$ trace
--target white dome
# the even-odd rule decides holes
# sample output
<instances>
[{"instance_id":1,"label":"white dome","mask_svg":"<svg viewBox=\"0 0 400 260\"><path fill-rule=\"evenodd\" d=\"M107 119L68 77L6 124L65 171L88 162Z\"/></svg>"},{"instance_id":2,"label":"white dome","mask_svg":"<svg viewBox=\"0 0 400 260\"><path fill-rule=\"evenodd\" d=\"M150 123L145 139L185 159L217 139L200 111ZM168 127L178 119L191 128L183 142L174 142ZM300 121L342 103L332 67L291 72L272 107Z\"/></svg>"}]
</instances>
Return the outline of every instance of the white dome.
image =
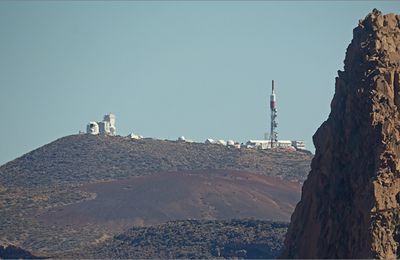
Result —
<instances>
[{"instance_id":1,"label":"white dome","mask_svg":"<svg viewBox=\"0 0 400 260\"><path fill-rule=\"evenodd\" d=\"M87 133L90 134L96 135L99 134L99 126L97 122L92 121L87 124Z\"/></svg>"}]
</instances>

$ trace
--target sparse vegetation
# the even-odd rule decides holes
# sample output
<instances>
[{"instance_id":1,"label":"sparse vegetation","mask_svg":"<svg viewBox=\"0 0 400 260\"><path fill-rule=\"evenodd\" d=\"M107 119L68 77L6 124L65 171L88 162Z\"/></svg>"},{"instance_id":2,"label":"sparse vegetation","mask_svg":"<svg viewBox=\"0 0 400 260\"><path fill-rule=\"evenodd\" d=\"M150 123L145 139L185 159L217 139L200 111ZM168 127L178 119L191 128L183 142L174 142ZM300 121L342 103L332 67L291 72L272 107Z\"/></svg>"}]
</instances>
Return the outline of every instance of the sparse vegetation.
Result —
<instances>
[{"instance_id":1,"label":"sparse vegetation","mask_svg":"<svg viewBox=\"0 0 400 260\"><path fill-rule=\"evenodd\" d=\"M181 258L193 258L197 259L216 258L243 258L258 259L275 258L281 249L288 224L257 220L245 219L247 220L214 221L196 220L174 221L161 225L148 227L135 227L100 244L80 251L60 256L62 257L89 258L152 259L166 258L170 259Z\"/></svg>"},{"instance_id":2,"label":"sparse vegetation","mask_svg":"<svg viewBox=\"0 0 400 260\"><path fill-rule=\"evenodd\" d=\"M5 246L1 246L0 244L0 259L37 259L41 258L33 255L29 252L18 247L11 245Z\"/></svg>"},{"instance_id":3,"label":"sparse vegetation","mask_svg":"<svg viewBox=\"0 0 400 260\"><path fill-rule=\"evenodd\" d=\"M20 157L0 167L0 244L13 244L33 252L38 252L44 256L67 251L87 246L105 235L115 235L97 225L88 225L84 227L44 225L35 217L47 210L58 206L77 203L92 198L96 195L79 189L82 184L129 178L127 177L146 175L167 171L188 170L221 169L245 170L260 174L279 177L283 179L302 182L307 176L312 155L308 153L228 148L223 146L146 139L140 140L132 140L121 137L114 137L83 135L72 135L57 140Z\"/></svg>"},{"instance_id":4,"label":"sparse vegetation","mask_svg":"<svg viewBox=\"0 0 400 260\"><path fill-rule=\"evenodd\" d=\"M151 139L133 140L121 137L82 135L72 135L57 140L25 155L0 167L0 184L4 187L51 187L68 184L80 184L90 182L120 179L132 176L144 175L163 171L218 169L229 169L244 170L281 178L292 181L304 181L309 171L312 154L304 152L274 151L269 150L241 149L209 144L156 140Z\"/></svg>"}]
</instances>

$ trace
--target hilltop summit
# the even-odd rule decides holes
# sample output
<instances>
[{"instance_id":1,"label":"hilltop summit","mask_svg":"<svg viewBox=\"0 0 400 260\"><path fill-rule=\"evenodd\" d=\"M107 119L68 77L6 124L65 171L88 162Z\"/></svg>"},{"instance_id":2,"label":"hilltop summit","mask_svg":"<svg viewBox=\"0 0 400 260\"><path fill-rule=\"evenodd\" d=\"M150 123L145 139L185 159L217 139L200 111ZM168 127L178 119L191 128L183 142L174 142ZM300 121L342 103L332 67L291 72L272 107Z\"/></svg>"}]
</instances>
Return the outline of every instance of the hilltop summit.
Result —
<instances>
[{"instance_id":1,"label":"hilltop summit","mask_svg":"<svg viewBox=\"0 0 400 260\"><path fill-rule=\"evenodd\" d=\"M0 167L0 184L9 187L20 187L53 186L65 184L77 184L120 179L135 176L140 176L163 171L197 170L212 169L224 169L245 170L292 181L304 181L309 170L309 161L313 156L308 152L279 151L248 149L239 149L219 145L160 140L148 138L136 140L127 137L82 134L63 137L26 154Z\"/></svg>"}]
</instances>

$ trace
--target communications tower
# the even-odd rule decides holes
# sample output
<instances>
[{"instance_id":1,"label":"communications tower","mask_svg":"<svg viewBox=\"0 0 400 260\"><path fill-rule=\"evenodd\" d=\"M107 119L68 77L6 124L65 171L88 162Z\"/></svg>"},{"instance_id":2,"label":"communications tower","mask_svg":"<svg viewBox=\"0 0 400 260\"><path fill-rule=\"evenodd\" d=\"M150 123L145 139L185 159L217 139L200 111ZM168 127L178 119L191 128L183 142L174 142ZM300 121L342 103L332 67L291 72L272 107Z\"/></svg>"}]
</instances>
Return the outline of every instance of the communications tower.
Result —
<instances>
[{"instance_id":1,"label":"communications tower","mask_svg":"<svg viewBox=\"0 0 400 260\"><path fill-rule=\"evenodd\" d=\"M277 115L276 102L276 98L274 86L274 80L272 80L272 92L270 96L270 103L271 117L271 121L270 138L271 148L273 148L277 147L278 139L278 134L276 129L277 127L277 123L276 119Z\"/></svg>"}]
</instances>

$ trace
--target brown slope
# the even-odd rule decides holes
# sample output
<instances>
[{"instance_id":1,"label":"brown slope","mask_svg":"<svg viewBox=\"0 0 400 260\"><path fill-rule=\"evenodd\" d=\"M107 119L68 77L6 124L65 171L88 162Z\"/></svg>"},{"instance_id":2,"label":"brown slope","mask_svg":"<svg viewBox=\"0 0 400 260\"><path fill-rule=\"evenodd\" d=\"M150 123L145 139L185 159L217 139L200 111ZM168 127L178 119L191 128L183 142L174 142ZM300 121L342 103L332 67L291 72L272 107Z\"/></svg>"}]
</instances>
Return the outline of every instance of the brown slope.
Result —
<instances>
[{"instance_id":1,"label":"brown slope","mask_svg":"<svg viewBox=\"0 0 400 260\"><path fill-rule=\"evenodd\" d=\"M123 180L86 185L82 187L83 191L96 193L95 199L61 207L57 207L41 215L40 219L48 225L65 225L84 226L88 224L106 226L112 234L118 232L132 225L153 225L172 220L189 219L215 219L252 218L280 221L288 221L293 210L300 197L300 184L281 180L277 178L255 174L249 172L226 170L179 172L165 172L148 176L142 176Z\"/></svg>"},{"instance_id":2,"label":"brown slope","mask_svg":"<svg viewBox=\"0 0 400 260\"><path fill-rule=\"evenodd\" d=\"M336 80L336 90L331 106L331 112L327 121L323 123L314 136L316 154L312 162L312 170L304 184L301 201L296 207L288 232L282 258L400 258L399 248L400 238L400 127L400 101L400 16L392 14L385 15L374 9L353 31L353 39L347 50L345 62L345 69Z\"/></svg>"}]
</instances>

